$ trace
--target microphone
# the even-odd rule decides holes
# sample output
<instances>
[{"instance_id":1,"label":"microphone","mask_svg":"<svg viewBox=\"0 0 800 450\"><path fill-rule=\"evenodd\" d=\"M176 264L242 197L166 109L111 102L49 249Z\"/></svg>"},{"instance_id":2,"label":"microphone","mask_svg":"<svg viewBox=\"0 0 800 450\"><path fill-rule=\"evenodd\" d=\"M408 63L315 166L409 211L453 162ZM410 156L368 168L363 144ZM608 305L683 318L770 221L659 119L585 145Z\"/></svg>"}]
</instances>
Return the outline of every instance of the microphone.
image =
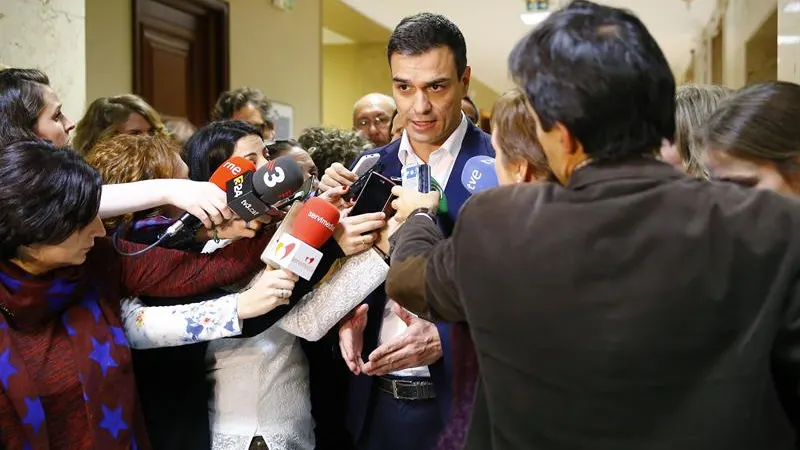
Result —
<instances>
[{"instance_id":1,"label":"microphone","mask_svg":"<svg viewBox=\"0 0 800 450\"><path fill-rule=\"evenodd\" d=\"M465 189L472 195L498 186L499 184L496 172L494 166L495 162L494 158L487 156L474 156L466 162L461 175L461 182Z\"/></svg>"},{"instance_id":2,"label":"microphone","mask_svg":"<svg viewBox=\"0 0 800 450\"><path fill-rule=\"evenodd\" d=\"M225 190L227 194L228 207L242 219L246 221L250 221L265 214L276 204L291 197L294 192L301 188L304 182L303 171L294 159L288 156L283 156L271 161L264 166L253 172L246 172L227 181Z\"/></svg>"},{"instance_id":3,"label":"microphone","mask_svg":"<svg viewBox=\"0 0 800 450\"><path fill-rule=\"evenodd\" d=\"M422 193L430 193L432 180L431 169L428 164L420 164L420 165L404 167L401 174L402 182L402 187L412 189Z\"/></svg>"},{"instance_id":4,"label":"microphone","mask_svg":"<svg viewBox=\"0 0 800 450\"><path fill-rule=\"evenodd\" d=\"M340 218L338 209L321 198L313 197L300 207L289 232L284 232L270 243L262 255L262 261L274 267L285 269L294 273L306 280L310 280L323 255L318 249L332 236Z\"/></svg>"},{"instance_id":5,"label":"microphone","mask_svg":"<svg viewBox=\"0 0 800 450\"><path fill-rule=\"evenodd\" d=\"M225 161L212 175L209 181L219 187L222 191L226 191L226 184L231 180L244 173L251 173L255 171L255 165L250 161L241 157L232 157ZM172 237L186 227L194 233L202 226L202 222L196 217L186 212L172 225L164 232L164 237Z\"/></svg>"}]
</instances>

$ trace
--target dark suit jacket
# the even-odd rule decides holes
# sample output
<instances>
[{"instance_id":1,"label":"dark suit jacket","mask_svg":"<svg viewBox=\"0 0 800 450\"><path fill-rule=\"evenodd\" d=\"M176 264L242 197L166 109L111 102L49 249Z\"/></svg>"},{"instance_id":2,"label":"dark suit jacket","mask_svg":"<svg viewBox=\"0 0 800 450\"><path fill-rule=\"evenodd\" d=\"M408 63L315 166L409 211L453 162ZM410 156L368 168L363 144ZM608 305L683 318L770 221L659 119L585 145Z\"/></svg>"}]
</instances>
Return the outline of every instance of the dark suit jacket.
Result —
<instances>
[{"instance_id":1,"label":"dark suit jacket","mask_svg":"<svg viewBox=\"0 0 800 450\"><path fill-rule=\"evenodd\" d=\"M490 136L470 123L444 192L448 202L448 213L441 216L442 231L449 236L462 205L469 196L469 192L461 185L460 178L466 161L475 156L481 155L494 156ZM450 324L446 322L436 322L442 344L443 358L429 367L444 422L448 420L452 399L453 361L452 357ZM365 420L369 413L370 397L374 391L373 378L363 375L353 377L351 383L348 416L348 428L353 438L357 443L362 432ZM377 346L386 298L384 286L382 285L365 300L369 305L367 327L365 331L362 358L366 361L371 353ZM382 173L389 177L400 177L402 168L398 155L400 144L399 138L386 146L366 152L365 155L375 153L381 155L379 162L384 167Z\"/></svg>"},{"instance_id":2,"label":"dark suit jacket","mask_svg":"<svg viewBox=\"0 0 800 450\"><path fill-rule=\"evenodd\" d=\"M387 290L390 296L413 311L424 311L426 301L435 317L452 321L468 320L477 349L489 415L492 446L496 449L688 450L729 449L765 450L794 448L795 434L781 405L771 370L774 363L782 366L796 397L800 362L800 204L777 194L691 179L658 161L644 159L622 163L589 165L576 171L566 187L553 184L507 186L475 196L463 208L453 236L446 240L426 216L414 216L396 233Z\"/></svg>"}]
</instances>

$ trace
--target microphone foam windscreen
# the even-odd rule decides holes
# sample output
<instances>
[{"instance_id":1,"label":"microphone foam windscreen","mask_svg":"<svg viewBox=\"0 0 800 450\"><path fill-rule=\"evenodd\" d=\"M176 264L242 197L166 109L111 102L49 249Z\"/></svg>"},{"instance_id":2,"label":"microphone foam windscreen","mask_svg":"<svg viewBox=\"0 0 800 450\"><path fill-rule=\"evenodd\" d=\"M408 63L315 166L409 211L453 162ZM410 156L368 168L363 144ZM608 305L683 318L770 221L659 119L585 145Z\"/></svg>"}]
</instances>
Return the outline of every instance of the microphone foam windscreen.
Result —
<instances>
[{"instance_id":1,"label":"microphone foam windscreen","mask_svg":"<svg viewBox=\"0 0 800 450\"><path fill-rule=\"evenodd\" d=\"M253 185L254 189L264 203L272 205L279 201L289 197L303 185L304 179L304 175L302 170L292 157L288 156L282 156L271 161L257 170L253 177Z\"/></svg>"},{"instance_id":2,"label":"microphone foam windscreen","mask_svg":"<svg viewBox=\"0 0 800 450\"><path fill-rule=\"evenodd\" d=\"M290 234L298 239L315 248L319 248L332 236L340 218L340 214L338 209L326 201L320 198L315 197L309 199L302 207L294 221Z\"/></svg>"},{"instance_id":3,"label":"microphone foam windscreen","mask_svg":"<svg viewBox=\"0 0 800 450\"><path fill-rule=\"evenodd\" d=\"M495 159L488 156L474 156L466 162L461 175L461 180L462 184L472 195L486 190L498 186L499 182L495 170Z\"/></svg>"},{"instance_id":4,"label":"microphone foam windscreen","mask_svg":"<svg viewBox=\"0 0 800 450\"><path fill-rule=\"evenodd\" d=\"M234 156L222 163L212 175L209 181L225 192L227 183L227 182L244 173L250 171L256 171L255 165L249 160L238 156Z\"/></svg>"}]
</instances>

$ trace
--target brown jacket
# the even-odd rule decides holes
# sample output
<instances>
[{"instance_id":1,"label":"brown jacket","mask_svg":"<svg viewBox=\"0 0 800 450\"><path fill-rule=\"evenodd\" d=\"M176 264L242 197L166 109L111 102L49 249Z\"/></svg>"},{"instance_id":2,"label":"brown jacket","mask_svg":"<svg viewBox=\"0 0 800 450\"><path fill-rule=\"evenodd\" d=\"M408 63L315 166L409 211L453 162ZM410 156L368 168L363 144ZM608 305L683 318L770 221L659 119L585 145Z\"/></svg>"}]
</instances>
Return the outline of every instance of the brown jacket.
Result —
<instances>
[{"instance_id":1,"label":"brown jacket","mask_svg":"<svg viewBox=\"0 0 800 450\"><path fill-rule=\"evenodd\" d=\"M587 166L576 171L566 188L554 184L520 185L495 189L472 198L462 209L453 237L445 241L428 218L415 215L395 234L392 266L387 283L388 296L412 310L450 321L468 321L477 350L488 412L482 433L490 433L494 449L764 450L793 448L794 432L779 399L771 370L776 369L796 394L800 353L800 209L794 201L773 193L690 179L657 160L640 161Z\"/></svg>"}]
</instances>

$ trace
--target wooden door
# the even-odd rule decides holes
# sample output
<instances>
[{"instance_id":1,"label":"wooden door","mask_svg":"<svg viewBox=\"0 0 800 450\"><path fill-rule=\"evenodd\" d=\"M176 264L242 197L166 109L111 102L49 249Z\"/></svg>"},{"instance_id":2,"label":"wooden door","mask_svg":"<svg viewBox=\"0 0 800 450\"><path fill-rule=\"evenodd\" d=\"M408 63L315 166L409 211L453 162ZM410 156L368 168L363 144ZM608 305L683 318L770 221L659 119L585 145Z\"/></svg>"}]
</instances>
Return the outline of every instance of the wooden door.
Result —
<instances>
[{"instance_id":1,"label":"wooden door","mask_svg":"<svg viewBox=\"0 0 800 450\"><path fill-rule=\"evenodd\" d=\"M134 81L134 92L142 97L162 114L186 118L195 125L202 126L208 122L211 109L222 92L228 89L228 5L220 0L133 0Z\"/></svg>"}]
</instances>

